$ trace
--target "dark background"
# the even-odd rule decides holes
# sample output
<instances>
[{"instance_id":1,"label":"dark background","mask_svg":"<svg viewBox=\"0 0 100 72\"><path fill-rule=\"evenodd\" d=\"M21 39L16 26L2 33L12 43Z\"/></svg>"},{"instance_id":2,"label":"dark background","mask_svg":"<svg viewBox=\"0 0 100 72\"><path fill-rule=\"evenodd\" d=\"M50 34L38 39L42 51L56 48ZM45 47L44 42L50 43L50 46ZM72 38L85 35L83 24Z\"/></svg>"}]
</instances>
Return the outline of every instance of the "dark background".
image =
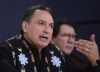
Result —
<instances>
[{"instance_id":1,"label":"dark background","mask_svg":"<svg viewBox=\"0 0 100 72\"><path fill-rule=\"evenodd\" d=\"M96 41L100 48L100 31L99 33L100 29L100 0L0 0L0 42L1 42L6 39L11 37L20 31L21 27L21 20L26 10L30 7L34 5L42 4L50 7L53 11L53 15L55 20L62 19L69 19L73 21L73 22L77 24L78 28L78 37L81 38L85 39L89 39L92 33L94 33L96 36Z\"/></svg>"}]
</instances>

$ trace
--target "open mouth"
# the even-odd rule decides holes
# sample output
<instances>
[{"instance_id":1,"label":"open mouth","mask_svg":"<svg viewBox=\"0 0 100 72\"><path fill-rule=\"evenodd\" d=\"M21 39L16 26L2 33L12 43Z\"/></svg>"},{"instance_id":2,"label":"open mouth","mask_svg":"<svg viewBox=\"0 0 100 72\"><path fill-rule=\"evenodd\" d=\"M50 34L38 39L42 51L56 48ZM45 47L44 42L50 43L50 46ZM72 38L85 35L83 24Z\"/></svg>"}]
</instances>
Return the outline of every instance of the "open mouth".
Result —
<instances>
[{"instance_id":1,"label":"open mouth","mask_svg":"<svg viewBox=\"0 0 100 72\"><path fill-rule=\"evenodd\" d=\"M39 38L43 41L47 41L48 39L48 37L46 36L39 36Z\"/></svg>"}]
</instances>

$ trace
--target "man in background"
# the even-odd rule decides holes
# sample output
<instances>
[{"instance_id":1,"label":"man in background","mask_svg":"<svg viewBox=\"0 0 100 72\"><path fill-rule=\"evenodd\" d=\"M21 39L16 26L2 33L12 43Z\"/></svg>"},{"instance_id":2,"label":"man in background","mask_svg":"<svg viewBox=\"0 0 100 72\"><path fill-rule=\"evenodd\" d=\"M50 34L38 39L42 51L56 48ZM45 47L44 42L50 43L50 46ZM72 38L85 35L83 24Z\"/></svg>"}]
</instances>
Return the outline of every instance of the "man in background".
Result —
<instances>
[{"instance_id":1,"label":"man in background","mask_svg":"<svg viewBox=\"0 0 100 72\"><path fill-rule=\"evenodd\" d=\"M51 42L52 42L52 44L54 44L56 48L61 52L61 51L65 59L65 63L67 64L65 66L66 71L68 71L68 72L84 72L85 71L86 72L86 71L90 71L90 70L94 72L95 70L94 70L96 67L94 65L96 64L96 60L98 60L99 59L99 56L98 55L100 54L98 53L98 48L95 42L95 40L93 35L91 36L91 39L92 41L89 41L89 40L79 40L79 41L76 41L76 36L77 34L76 34L76 28L75 25L70 21L69 20L59 20L59 21L55 22L54 30L53 30L53 37L52 37L52 41ZM86 66L85 62L81 59L81 57L79 57L73 53L73 51L75 47L77 48L78 52L79 52L83 54L90 60L90 63L93 65L89 66L90 68L87 68L87 66ZM90 54L87 54L87 52L86 52L87 50L84 50L85 48L81 48L84 47L84 45L91 47L89 49L94 49L94 52L92 53L91 51ZM91 44L92 41L94 41L93 46L89 46L89 42ZM93 68L93 70L91 69L90 68ZM91 66L94 66L94 67L91 67ZM74 47L74 45L76 46ZM91 54L93 55L91 56ZM88 48L88 47L85 47ZM95 58L96 55L96 58ZM88 43L87 43L88 42ZM87 43L87 44L86 43Z\"/></svg>"}]
</instances>

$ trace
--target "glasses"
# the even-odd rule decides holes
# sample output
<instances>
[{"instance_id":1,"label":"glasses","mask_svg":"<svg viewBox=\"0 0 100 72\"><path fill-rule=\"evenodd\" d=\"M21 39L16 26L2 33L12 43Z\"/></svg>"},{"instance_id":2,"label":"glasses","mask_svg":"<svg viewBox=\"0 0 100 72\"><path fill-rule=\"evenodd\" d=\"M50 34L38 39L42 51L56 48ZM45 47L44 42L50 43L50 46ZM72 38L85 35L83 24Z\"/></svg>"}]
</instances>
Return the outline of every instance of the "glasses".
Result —
<instances>
[{"instance_id":1,"label":"glasses","mask_svg":"<svg viewBox=\"0 0 100 72\"><path fill-rule=\"evenodd\" d=\"M63 34L59 34L64 37L76 38L77 38L77 34L74 34L67 33Z\"/></svg>"}]
</instances>

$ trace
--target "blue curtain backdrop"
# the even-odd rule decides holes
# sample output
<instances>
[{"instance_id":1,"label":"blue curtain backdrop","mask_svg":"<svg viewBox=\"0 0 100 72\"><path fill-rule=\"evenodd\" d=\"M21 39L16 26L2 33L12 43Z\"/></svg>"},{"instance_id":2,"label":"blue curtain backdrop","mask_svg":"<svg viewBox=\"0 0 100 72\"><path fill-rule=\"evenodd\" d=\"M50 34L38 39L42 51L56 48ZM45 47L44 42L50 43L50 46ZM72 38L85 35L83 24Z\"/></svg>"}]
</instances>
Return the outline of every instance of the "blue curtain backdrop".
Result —
<instances>
[{"instance_id":1,"label":"blue curtain backdrop","mask_svg":"<svg viewBox=\"0 0 100 72\"><path fill-rule=\"evenodd\" d=\"M96 35L96 40L99 46L100 44L100 31L99 33L100 29L100 0L0 0L0 42L1 42L6 39L13 36L14 35L20 31L21 27L21 20L24 14L27 9L28 8L34 5L42 4L45 5L49 6L53 11L53 15L55 20L60 19L69 19L76 23L78 26L78 34L79 38L89 39L90 35L93 33L97 34Z\"/></svg>"}]
</instances>

